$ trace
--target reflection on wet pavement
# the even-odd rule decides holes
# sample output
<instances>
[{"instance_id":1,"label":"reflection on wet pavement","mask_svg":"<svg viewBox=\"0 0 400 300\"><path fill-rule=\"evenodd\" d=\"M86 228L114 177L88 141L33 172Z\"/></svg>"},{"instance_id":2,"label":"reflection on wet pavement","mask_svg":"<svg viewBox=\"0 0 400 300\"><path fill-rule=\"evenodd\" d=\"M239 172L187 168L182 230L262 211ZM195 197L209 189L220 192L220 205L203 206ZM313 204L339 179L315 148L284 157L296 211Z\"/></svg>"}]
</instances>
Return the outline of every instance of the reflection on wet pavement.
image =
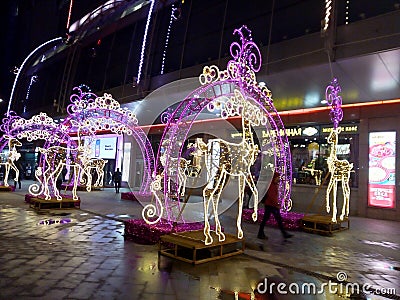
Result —
<instances>
[{"instance_id":1,"label":"reflection on wet pavement","mask_svg":"<svg viewBox=\"0 0 400 300\"><path fill-rule=\"evenodd\" d=\"M377 242L378 241L361 240L362 243L373 245L377 245L393 249L399 249L399 244L385 241Z\"/></svg>"},{"instance_id":2,"label":"reflection on wet pavement","mask_svg":"<svg viewBox=\"0 0 400 300\"><path fill-rule=\"evenodd\" d=\"M38 224L39 225L45 225L60 224L64 224L69 223L73 220L69 219L48 219L44 220L40 220Z\"/></svg>"}]
</instances>

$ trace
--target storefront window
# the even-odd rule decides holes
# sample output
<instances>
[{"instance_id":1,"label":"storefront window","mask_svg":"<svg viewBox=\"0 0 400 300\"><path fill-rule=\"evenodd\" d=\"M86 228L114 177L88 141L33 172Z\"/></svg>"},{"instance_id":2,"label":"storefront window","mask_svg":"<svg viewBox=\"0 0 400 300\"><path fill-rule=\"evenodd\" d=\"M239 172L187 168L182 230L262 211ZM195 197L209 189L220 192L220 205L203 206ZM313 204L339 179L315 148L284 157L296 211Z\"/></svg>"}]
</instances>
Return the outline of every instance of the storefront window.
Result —
<instances>
[{"instance_id":1,"label":"storefront window","mask_svg":"<svg viewBox=\"0 0 400 300\"><path fill-rule=\"evenodd\" d=\"M292 159L293 184L327 185L330 177L327 164L327 160L331 151L330 146L327 142L327 138L331 129L330 125L316 125L312 126L298 126L296 130L292 130L289 126L286 133L297 132L297 136L288 136L291 147ZM339 135L339 140L336 149L338 160L346 159L353 164L353 170L350 177L350 187L358 187L358 124L349 124L347 125L342 125L342 131Z\"/></svg>"}]
</instances>

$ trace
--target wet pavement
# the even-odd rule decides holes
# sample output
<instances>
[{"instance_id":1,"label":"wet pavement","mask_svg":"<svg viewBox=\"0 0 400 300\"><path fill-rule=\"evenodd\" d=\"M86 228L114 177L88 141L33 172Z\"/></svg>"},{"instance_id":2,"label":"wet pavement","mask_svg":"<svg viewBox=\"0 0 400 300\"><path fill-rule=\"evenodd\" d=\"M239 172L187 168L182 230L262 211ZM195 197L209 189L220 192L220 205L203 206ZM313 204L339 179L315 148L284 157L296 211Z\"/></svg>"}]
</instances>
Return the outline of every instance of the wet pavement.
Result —
<instances>
[{"instance_id":1,"label":"wet pavement","mask_svg":"<svg viewBox=\"0 0 400 300\"><path fill-rule=\"evenodd\" d=\"M374 292L358 299L400 299L400 222L387 221L354 217L350 217L350 230L339 232L330 237L298 231L292 232L294 237L285 241L277 229L266 226L265 232L270 239L263 241L256 238L258 225L249 223L242 223L246 242L246 249L244 254L195 266L165 257L158 257L158 245L142 245L124 239L124 220L141 217L141 205L133 201L123 200L112 189L90 192L77 192L81 199L81 209L51 210L39 213L30 208L24 201L29 182L23 182L23 188L13 193L0 192L0 299L249 299L257 297L253 292L257 287L262 290L267 284L275 296L262 295L264 299L351 299L350 295L346 293L346 287L351 291L350 283L356 287ZM219 219L226 232L235 234L235 218L236 208L232 207ZM339 285L338 277L343 284Z\"/></svg>"}]
</instances>

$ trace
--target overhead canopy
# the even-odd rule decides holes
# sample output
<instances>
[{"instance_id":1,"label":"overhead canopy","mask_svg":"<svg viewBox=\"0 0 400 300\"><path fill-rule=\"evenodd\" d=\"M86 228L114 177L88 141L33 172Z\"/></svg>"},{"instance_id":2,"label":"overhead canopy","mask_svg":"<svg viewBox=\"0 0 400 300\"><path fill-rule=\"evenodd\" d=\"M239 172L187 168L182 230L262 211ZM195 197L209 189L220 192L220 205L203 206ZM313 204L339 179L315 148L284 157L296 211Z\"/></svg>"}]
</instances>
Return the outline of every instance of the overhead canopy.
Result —
<instances>
[{"instance_id":1,"label":"overhead canopy","mask_svg":"<svg viewBox=\"0 0 400 300\"><path fill-rule=\"evenodd\" d=\"M342 90L341 94L343 102L343 104L364 102L380 100L389 100L399 98L400 92L400 49L384 52L335 61L332 64L332 69L333 77L337 78ZM325 99L325 89L332 79L329 63L326 64L306 67L265 76L261 74L258 78L259 81L264 81L271 90L275 105L278 111L322 106L321 101Z\"/></svg>"},{"instance_id":2,"label":"overhead canopy","mask_svg":"<svg viewBox=\"0 0 400 300\"><path fill-rule=\"evenodd\" d=\"M342 89L341 93L343 104L396 99L400 96L400 49L394 50L346 59L336 61L332 63L332 75L337 78ZM264 81L271 91L277 111L326 106L320 102L325 99L325 89L332 79L330 64L326 63L268 75L257 75L257 81ZM174 104L181 101L194 90L200 86L198 78L194 77L175 81L159 88L142 100L122 105L134 111L137 116L140 125L153 125L161 113Z\"/></svg>"}]
</instances>

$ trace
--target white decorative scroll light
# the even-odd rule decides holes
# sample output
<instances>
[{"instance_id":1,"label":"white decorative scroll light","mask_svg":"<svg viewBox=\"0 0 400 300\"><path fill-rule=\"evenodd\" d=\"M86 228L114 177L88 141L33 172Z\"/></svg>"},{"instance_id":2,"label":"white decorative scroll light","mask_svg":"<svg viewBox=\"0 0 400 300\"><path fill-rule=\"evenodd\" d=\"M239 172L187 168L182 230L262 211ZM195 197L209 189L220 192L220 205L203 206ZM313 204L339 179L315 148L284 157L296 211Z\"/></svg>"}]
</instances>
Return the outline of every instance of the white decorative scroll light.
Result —
<instances>
[{"instance_id":1,"label":"white decorative scroll light","mask_svg":"<svg viewBox=\"0 0 400 300\"><path fill-rule=\"evenodd\" d=\"M71 100L73 103L68 106L67 110L70 115L82 119L82 126L88 129L92 132L107 130L117 134L123 134L132 135L133 133L131 128L136 125L138 125L138 121L135 114L126 107L122 108L119 102L114 99L111 94L104 93L104 95L100 97L96 97L95 99L90 99L86 101L81 98L83 96L71 96ZM119 120L112 119L109 115L104 115L105 112L118 116L119 116Z\"/></svg>"},{"instance_id":2,"label":"white decorative scroll light","mask_svg":"<svg viewBox=\"0 0 400 300\"><path fill-rule=\"evenodd\" d=\"M342 98L338 95L341 89L336 78L335 77L326 90L326 98L329 106L331 106L330 117L333 123L333 127L327 140L330 145L330 154L327 160L329 171L331 175L326 194L326 209L329 214L330 210L330 194L333 189L332 212L332 222L337 222L337 187L338 181L342 182L343 197L344 197L342 209L340 216L340 220L344 220L344 218L348 216L349 212L350 190L349 184L350 174L353 168L353 164L346 160L339 160L337 157L336 147L338 143L338 136L340 133L340 128L338 126L343 117L343 112L341 108L342 102Z\"/></svg>"},{"instance_id":3,"label":"white decorative scroll light","mask_svg":"<svg viewBox=\"0 0 400 300\"><path fill-rule=\"evenodd\" d=\"M167 183L168 195L170 197L174 197L174 195L169 195L172 190L171 185L171 179L173 175L177 175L176 177L178 181L176 193L184 197L188 175L187 176L190 165L190 161L182 157L178 158L168 158L171 162L168 167L163 169L162 173L157 175L151 184L150 189L153 195L156 199L157 203L161 203L160 195L160 191L162 191L162 179L164 175L164 172L166 172L170 175ZM158 222L164 212L164 207L160 204L160 210L158 213L159 218L152 220L151 219L156 216L156 212L155 208L148 210L142 210L142 216L145 221L149 224L154 224ZM160 157L160 161L163 167L165 167L167 158L165 153ZM161 146L165 147L169 140L164 140L163 145Z\"/></svg>"},{"instance_id":4,"label":"white decorative scroll light","mask_svg":"<svg viewBox=\"0 0 400 300\"><path fill-rule=\"evenodd\" d=\"M20 147L22 144L16 139L5 134L4 138L8 140L9 153L7 155L5 159L5 161L1 161L0 164L5 166L4 186L9 186L8 182L8 178L10 169L14 170L16 175L15 176L14 180L18 182L19 174L19 170L15 165L15 161L17 161L21 156L21 154L17 152L16 147L16 146Z\"/></svg>"},{"instance_id":5,"label":"white decorative scroll light","mask_svg":"<svg viewBox=\"0 0 400 300\"><path fill-rule=\"evenodd\" d=\"M17 118L12 124L12 129L18 130L17 137L19 139L26 138L28 142L35 140L45 140L50 143L57 142L61 142L58 135L56 133L57 130L62 133L63 132L67 132L67 127L64 125L55 123L54 120L45 113L42 112L37 115L34 115L31 119Z\"/></svg>"}]
</instances>

